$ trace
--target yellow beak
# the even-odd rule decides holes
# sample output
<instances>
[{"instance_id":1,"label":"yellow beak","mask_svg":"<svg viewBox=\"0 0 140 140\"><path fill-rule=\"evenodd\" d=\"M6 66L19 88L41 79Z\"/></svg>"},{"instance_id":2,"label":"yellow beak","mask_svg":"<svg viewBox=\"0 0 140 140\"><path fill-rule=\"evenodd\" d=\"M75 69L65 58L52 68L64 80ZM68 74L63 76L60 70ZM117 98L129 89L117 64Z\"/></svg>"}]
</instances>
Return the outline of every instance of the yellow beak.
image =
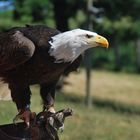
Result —
<instances>
[{"instance_id":1,"label":"yellow beak","mask_svg":"<svg viewBox=\"0 0 140 140\"><path fill-rule=\"evenodd\" d=\"M109 44L108 40L104 37L99 35L97 35L88 39L89 44L91 44L91 46L101 46L107 48L108 48Z\"/></svg>"},{"instance_id":2,"label":"yellow beak","mask_svg":"<svg viewBox=\"0 0 140 140\"><path fill-rule=\"evenodd\" d=\"M109 47L109 43L107 39L105 37L98 35L95 37L95 41L98 45L99 43L99 47L100 46L107 48Z\"/></svg>"}]
</instances>

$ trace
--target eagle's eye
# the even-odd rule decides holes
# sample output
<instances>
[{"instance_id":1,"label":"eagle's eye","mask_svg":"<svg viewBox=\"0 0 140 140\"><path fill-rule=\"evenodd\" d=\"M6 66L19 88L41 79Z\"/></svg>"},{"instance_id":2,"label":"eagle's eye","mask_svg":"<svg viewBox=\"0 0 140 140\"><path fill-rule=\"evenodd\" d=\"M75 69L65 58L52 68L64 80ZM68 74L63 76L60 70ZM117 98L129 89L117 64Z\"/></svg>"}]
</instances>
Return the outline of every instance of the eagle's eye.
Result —
<instances>
[{"instance_id":1,"label":"eagle's eye","mask_svg":"<svg viewBox=\"0 0 140 140\"><path fill-rule=\"evenodd\" d=\"M86 34L86 38L90 38L94 36L93 35Z\"/></svg>"}]
</instances>

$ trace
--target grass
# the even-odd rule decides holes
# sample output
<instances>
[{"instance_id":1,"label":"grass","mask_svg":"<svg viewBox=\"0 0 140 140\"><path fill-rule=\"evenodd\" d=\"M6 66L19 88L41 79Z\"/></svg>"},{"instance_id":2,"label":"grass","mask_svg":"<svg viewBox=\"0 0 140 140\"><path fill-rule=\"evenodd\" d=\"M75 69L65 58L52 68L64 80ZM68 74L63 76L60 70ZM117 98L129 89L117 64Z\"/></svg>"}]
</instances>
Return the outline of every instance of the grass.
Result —
<instances>
[{"instance_id":1,"label":"grass","mask_svg":"<svg viewBox=\"0 0 140 140\"><path fill-rule=\"evenodd\" d=\"M74 115L66 120L64 133L59 134L61 140L103 140L140 140L140 131L139 127L140 121L140 117L138 113L134 113L135 107L137 108L137 112L140 109L138 101L140 95L138 94L139 90L140 77L137 75L129 75L121 73L122 74L116 73L105 72L99 71L101 72L94 71L93 75L93 85L92 89L94 89L92 95L94 103L93 108L87 109L84 105L84 86L81 84L84 84L84 71L76 75L73 74L68 77L70 84L66 85L63 90L63 93L58 93L56 102L55 106L57 110L64 108L74 108ZM2 101L0 104L0 124L11 123L12 119L16 113L16 109L11 101ZM32 111L40 112L41 108L41 100L39 96L38 91L39 91L37 86L33 87L32 88L33 93L32 98ZM112 104L120 109L120 108L124 108L124 110L120 111L111 108ZM126 111L128 109L132 110L132 112Z\"/></svg>"},{"instance_id":2,"label":"grass","mask_svg":"<svg viewBox=\"0 0 140 140\"><path fill-rule=\"evenodd\" d=\"M93 71L91 74L91 95L94 99L98 99L107 101L111 101L128 105L135 105L140 106L140 100L139 102L140 92L140 75L134 74L118 73L103 71ZM66 79L66 81L70 84L68 84L63 88L63 92L66 92L67 94L72 93L75 95L79 95L83 97L85 96L85 84L86 78L84 70L81 70L80 73L76 74L77 73L71 73Z\"/></svg>"}]
</instances>

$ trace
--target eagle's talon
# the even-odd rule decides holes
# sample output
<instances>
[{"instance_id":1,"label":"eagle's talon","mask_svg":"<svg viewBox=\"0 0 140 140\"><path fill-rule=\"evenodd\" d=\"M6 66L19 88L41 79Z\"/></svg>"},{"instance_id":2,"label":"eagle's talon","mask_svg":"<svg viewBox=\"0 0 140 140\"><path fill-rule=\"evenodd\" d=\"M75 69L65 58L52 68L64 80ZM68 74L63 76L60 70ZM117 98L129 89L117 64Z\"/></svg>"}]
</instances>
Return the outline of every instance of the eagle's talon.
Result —
<instances>
[{"instance_id":1,"label":"eagle's talon","mask_svg":"<svg viewBox=\"0 0 140 140\"><path fill-rule=\"evenodd\" d=\"M53 114L57 112L55 111L54 107L49 107L47 111L48 112L53 113Z\"/></svg>"},{"instance_id":2,"label":"eagle's talon","mask_svg":"<svg viewBox=\"0 0 140 140\"><path fill-rule=\"evenodd\" d=\"M35 113L30 111L31 110L23 110L19 111L19 112L15 117L13 120L13 123L16 124L16 123L19 119L23 120L26 124L27 128L31 127L30 126L30 121L35 119L36 114Z\"/></svg>"},{"instance_id":3,"label":"eagle's talon","mask_svg":"<svg viewBox=\"0 0 140 140\"><path fill-rule=\"evenodd\" d=\"M13 120L13 122L16 126L18 119L19 121L20 117L19 114L15 116Z\"/></svg>"}]
</instances>

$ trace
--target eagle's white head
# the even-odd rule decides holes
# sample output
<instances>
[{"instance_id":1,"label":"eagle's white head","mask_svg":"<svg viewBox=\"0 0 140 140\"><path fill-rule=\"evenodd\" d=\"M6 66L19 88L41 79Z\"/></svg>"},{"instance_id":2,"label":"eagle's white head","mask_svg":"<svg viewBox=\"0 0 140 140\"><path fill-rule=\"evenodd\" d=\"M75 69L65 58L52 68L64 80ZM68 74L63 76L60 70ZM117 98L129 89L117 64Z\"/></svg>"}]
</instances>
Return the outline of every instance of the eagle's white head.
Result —
<instances>
[{"instance_id":1,"label":"eagle's white head","mask_svg":"<svg viewBox=\"0 0 140 140\"><path fill-rule=\"evenodd\" d=\"M76 29L69 31L53 36L51 41L49 41L51 47L49 51L50 55L54 57L55 57L56 61L55 61L56 63L67 62L72 62L82 53L86 50L90 48L98 46L102 46L108 48L109 43L108 43L107 39L97 34L97 33L84 30L80 29Z\"/></svg>"}]
</instances>

